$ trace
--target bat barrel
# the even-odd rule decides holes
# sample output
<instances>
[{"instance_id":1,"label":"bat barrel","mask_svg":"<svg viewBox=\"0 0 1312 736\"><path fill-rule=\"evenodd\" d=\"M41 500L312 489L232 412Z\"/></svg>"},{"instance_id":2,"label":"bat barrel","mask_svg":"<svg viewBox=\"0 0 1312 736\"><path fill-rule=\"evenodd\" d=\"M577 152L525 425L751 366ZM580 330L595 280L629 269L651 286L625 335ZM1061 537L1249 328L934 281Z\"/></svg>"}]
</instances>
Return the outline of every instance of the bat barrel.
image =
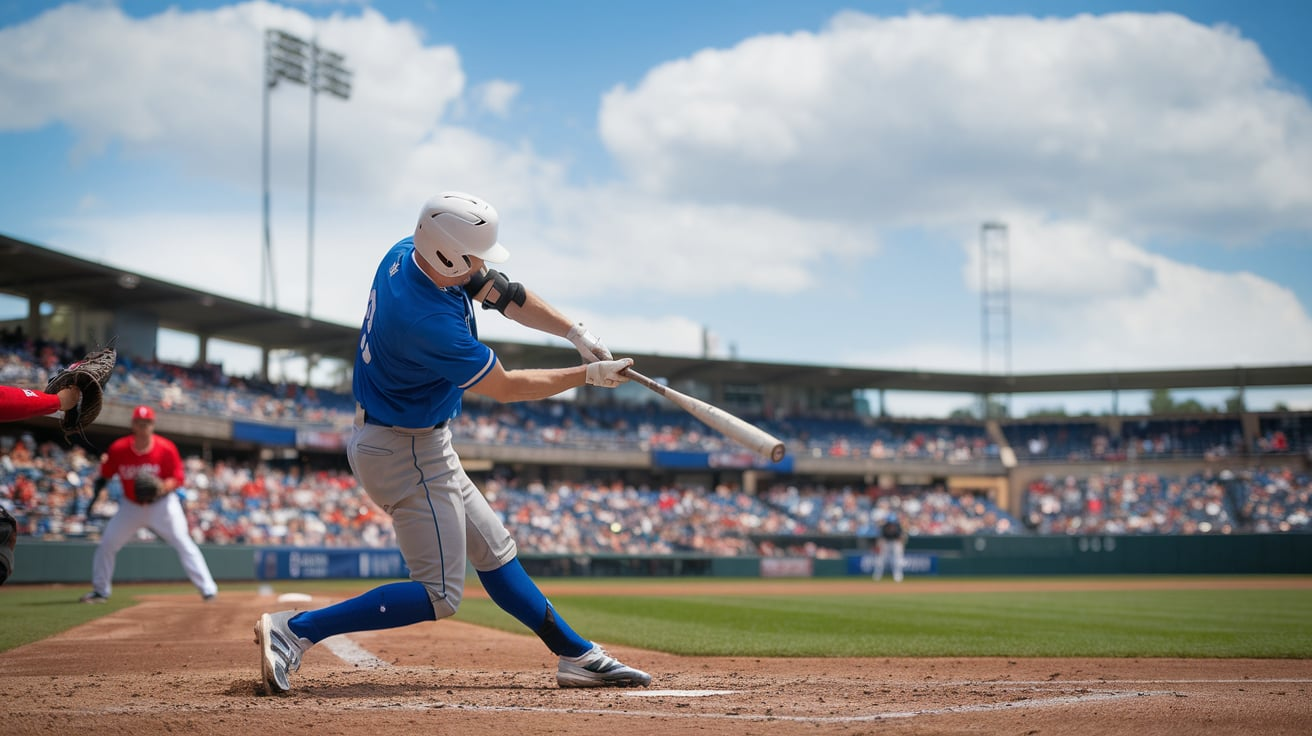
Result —
<instances>
[{"instance_id":1,"label":"bat barrel","mask_svg":"<svg viewBox=\"0 0 1312 736\"><path fill-rule=\"evenodd\" d=\"M671 389L628 367L624 372L633 380L664 397L723 434L762 456L777 462L782 460L786 452L784 443L763 430L719 408Z\"/></svg>"}]
</instances>

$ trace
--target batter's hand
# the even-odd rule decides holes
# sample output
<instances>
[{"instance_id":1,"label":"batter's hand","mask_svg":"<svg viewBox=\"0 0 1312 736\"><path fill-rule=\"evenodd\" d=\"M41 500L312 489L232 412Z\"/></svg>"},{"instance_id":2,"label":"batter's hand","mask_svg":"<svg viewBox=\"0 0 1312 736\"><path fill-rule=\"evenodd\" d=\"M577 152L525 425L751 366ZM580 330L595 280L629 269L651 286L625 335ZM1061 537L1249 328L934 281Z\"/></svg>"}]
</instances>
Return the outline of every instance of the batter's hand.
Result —
<instances>
[{"instance_id":1,"label":"batter's hand","mask_svg":"<svg viewBox=\"0 0 1312 736\"><path fill-rule=\"evenodd\" d=\"M589 363L586 368L586 384L612 388L631 380L623 372L635 362L630 357L618 360L605 360Z\"/></svg>"},{"instance_id":2,"label":"batter's hand","mask_svg":"<svg viewBox=\"0 0 1312 736\"><path fill-rule=\"evenodd\" d=\"M579 322L573 325L565 337L573 343L578 350L585 363L593 363L599 361L608 361L613 360L613 355L604 345L601 340L587 330L583 323Z\"/></svg>"}]
</instances>

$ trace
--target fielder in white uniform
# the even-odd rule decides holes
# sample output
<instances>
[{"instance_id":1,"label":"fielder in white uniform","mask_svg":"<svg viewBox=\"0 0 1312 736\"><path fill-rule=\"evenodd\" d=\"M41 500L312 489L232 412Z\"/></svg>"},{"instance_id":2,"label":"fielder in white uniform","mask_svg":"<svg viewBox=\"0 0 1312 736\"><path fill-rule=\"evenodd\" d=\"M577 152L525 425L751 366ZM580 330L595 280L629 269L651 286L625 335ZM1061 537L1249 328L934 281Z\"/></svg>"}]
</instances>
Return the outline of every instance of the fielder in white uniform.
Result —
<instances>
[{"instance_id":1,"label":"fielder in white uniform","mask_svg":"<svg viewBox=\"0 0 1312 736\"><path fill-rule=\"evenodd\" d=\"M202 554L190 536L184 509L175 491L185 483L184 467L176 445L171 441L155 433L155 412L144 404L134 410L131 422L132 435L120 438L111 444L102 463L96 486L97 497L108 479L118 474L124 491L118 510L106 526L93 557L93 589L79 600L88 603L104 603L112 593L112 580L117 552L143 528L148 528L177 551L187 576L207 601L214 598L218 590ZM159 479L159 497L148 503L137 502L136 478L146 472Z\"/></svg>"},{"instance_id":2,"label":"fielder in white uniform","mask_svg":"<svg viewBox=\"0 0 1312 736\"><path fill-rule=\"evenodd\" d=\"M461 602L468 560L492 600L535 633L558 658L557 682L560 687L646 686L651 676L610 657L600 646L572 631L518 562L515 541L464 470L452 444L449 420L459 413L463 392L470 391L504 402L543 399L586 384L611 388L629 380L622 372L634 361L617 359L584 327L569 320L536 294L484 264L504 262L509 254L498 242L498 214L487 202L466 193L446 192L425 203L414 232L387 251L374 277L360 334L354 370L354 395L358 405L355 429L348 445L348 459L365 492L392 517L399 547L412 581L384 585L344 602L314 611L265 613L256 624L256 643L261 647L262 675L269 693L288 691L288 672L298 670L303 653L315 643L335 634L397 627L452 616ZM473 301L526 326L570 340L580 352L585 364L567 368L506 370L491 349L478 340Z\"/></svg>"}]
</instances>

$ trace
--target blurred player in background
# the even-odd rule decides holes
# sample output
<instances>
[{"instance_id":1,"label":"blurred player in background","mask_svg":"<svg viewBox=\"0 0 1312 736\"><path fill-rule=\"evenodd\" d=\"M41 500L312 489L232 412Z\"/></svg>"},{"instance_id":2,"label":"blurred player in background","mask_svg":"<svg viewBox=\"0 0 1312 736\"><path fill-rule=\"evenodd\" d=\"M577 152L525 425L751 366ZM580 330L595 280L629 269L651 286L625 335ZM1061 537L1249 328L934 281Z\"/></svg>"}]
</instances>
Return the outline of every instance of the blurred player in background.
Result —
<instances>
[{"instance_id":1,"label":"blurred player in background","mask_svg":"<svg viewBox=\"0 0 1312 736\"><path fill-rule=\"evenodd\" d=\"M906 534L896 513L890 513L880 528L879 536L876 542L876 553L873 580L878 581L882 579L886 564L891 561L891 570L894 581L900 583L903 579L904 555L905 550Z\"/></svg>"},{"instance_id":2,"label":"blurred player in background","mask_svg":"<svg viewBox=\"0 0 1312 736\"><path fill-rule=\"evenodd\" d=\"M106 526L93 557L93 590L79 599L86 604L107 602L112 591L112 579L117 553L142 528L148 528L177 551L187 576L207 602L215 597L217 588L204 557L190 535L185 513L176 491L185 481L184 467L178 449L172 441L155 433L155 413L151 407L142 405L133 410L131 422L132 434L114 441L104 456L91 505L93 505L109 479L118 474L123 487L123 498L116 513Z\"/></svg>"},{"instance_id":3,"label":"blurred player in background","mask_svg":"<svg viewBox=\"0 0 1312 736\"><path fill-rule=\"evenodd\" d=\"M348 444L348 461L369 497L392 516L397 543L411 574L411 581L385 585L338 604L313 611L265 613L256 624L256 643L260 646L263 678L268 692L286 692L290 687L287 674L298 669L304 652L319 641L336 634L398 627L455 615L464 590L467 563L473 566L492 600L535 633L558 658L557 682L560 687L646 686L651 677L612 658L600 646L574 632L521 567L514 539L463 469L452 444L449 421L458 414L465 390L503 402L540 400L586 384L612 388L628 380L623 372L633 360L615 360L599 339L526 288L484 264L505 262L509 254L498 241L498 214L487 202L468 194L447 192L426 202L413 235L398 242L383 257L369 294L355 362L354 395L358 405L354 432ZM478 340L473 301L523 325L573 342L585 364L567 368L507 370L492 350Z\"/></svg>"}]
</instances>

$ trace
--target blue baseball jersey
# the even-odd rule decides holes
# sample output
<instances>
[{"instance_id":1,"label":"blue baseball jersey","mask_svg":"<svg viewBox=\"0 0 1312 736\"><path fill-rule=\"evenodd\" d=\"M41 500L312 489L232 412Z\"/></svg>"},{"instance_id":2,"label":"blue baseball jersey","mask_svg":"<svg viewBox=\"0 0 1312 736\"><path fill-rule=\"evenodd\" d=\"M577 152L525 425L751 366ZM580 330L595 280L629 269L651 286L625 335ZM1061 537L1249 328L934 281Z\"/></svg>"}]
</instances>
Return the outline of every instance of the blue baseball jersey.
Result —
<instances>
[{"instance_id":1,"label":"blue baseball jersey","mask_svg":"<svg viewBox=\"0 0 1312 736\"><path fill-rule=\"evenodd\" d=\"M413 236L397 242L382 260L373 281L354 366L353 394L371 421L386 425L417 428L438 424L459 414L462 392L486 376L496 364L496 353L478 340L473 303L462 287L437 287L415 262Z\"/></svg>"}]
</instances>

